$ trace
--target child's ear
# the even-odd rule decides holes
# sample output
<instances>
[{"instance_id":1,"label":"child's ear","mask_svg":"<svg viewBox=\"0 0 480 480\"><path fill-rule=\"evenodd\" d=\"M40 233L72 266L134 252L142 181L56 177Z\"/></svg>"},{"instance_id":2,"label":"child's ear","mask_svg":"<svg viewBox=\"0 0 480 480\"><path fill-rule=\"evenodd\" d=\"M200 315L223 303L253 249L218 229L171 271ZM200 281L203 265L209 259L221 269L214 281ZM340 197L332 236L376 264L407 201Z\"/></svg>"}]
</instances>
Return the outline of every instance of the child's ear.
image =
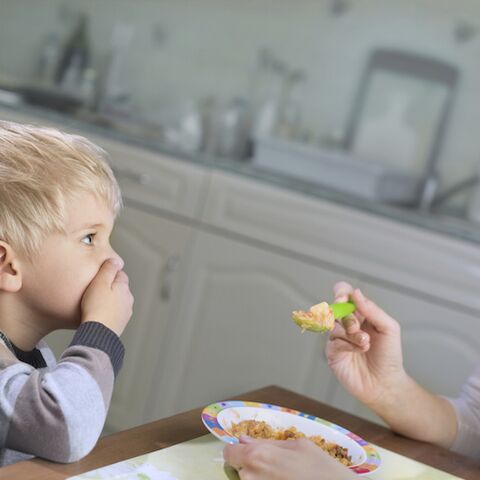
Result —
<instances>
[{"instance_id":1,"label":"child's ear","mask_svg":"<svg viewBox=\"0 0 480 480\"><path fill-rule=\"evenodd\" d=\"M0 290L8 292L15 292L19 291L22 285L22 281L19 266L19 260L12 248L7 242L0 241Z\"/></svg>"}]
</instances>

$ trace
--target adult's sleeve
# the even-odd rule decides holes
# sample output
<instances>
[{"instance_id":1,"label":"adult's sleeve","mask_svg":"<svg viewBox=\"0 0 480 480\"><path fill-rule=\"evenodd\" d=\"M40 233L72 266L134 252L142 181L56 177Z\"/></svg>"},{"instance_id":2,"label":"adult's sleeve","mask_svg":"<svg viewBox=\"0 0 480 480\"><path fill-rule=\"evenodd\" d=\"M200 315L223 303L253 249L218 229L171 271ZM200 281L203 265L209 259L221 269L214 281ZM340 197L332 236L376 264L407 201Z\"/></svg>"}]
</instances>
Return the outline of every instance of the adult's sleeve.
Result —
<instances>
[{"instance_id":1,"label":"adult's sleeve","mask_svg":"<svg viewBox=\"0 0 480 480\"><path fill-rule=\"evenodd\" d=\"M452 404L455 410L457 418L457 434L453 445L452 450L467 456L480 460L480 365L469 378L463 387L459 396L453 399L447 398Z\"/></svg>"}]
</instances>

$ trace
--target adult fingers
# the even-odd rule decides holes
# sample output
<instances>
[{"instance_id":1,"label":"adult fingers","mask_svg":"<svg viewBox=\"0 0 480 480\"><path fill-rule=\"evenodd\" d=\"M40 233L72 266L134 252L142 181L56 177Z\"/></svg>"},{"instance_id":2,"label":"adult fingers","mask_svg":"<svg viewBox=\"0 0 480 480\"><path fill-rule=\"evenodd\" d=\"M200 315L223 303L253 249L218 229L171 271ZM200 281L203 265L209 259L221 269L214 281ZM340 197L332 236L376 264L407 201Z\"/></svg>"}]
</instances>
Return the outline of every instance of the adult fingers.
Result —
<instances>
[{"instance_id":1,"label":"adult fingers","mask_svg":"<svg viewBox=\"0 0 480 480\"><path fill-rule=\"evenodd\" d=\"M242 435L239 440L240 440L240 444L249 445L257 445L266 444L281 448L290 450L294 450L298 448L302 441L309 441L305 439L290 440L286 441L287 440L275 440L255 439L248 436Z\"/></svg>"},{"instance_id":2,"label":"adult fingers","mask_svg":"<svg viewBox=\"0 0 480 480\"><path fill-rule=\"evenodd\" d=\"M353 314L351 314L341 319L341 323L346 333L351 334L355 334L360 331L362 322Z\"/></svg>"},{"instance_id":3,"label":"adult fingers","mask_svg":"<svg viewBox=\"0 0 480 480\"><path fill-rule=\"evenodd\" d=\"M376 304L364 296L362 292L358 289L355 289L352 295L352 299L356 306L359 313L364 316L367 321L380 333L389 333L399 330L399 324Z\"/></svg>"},{"instance_id":4,"label":"adult fingers","mask_svg":"<svg viewBox=\"0 0 480 480\"><path fill-rule=\"evenodd\" d=\"M242 470L242 474L252 469L258 469L263 470L267 469L271 466L273 461L282 455L274 441L263 440L257 442L245 444L227 445L224 449L224 460L237 470Z\"/></svg>"},{"instance_id":5,"label":"adult fingers","mask_svg":"<svg viewBox=\"0 0 480 480\"><path fill-rule=\"evenodd\" d=\"M248 445L236 444L229 444L225 446L223 451L224 459L227 463L237 470L241 469L244 465L245 453Z\"/></svg>"},{"instance_id":6,"label":"adult fingers","mask_svg":"<svg viewBox=\"0 0 480 480\"><path fill-rule=\"evenodd\" d=\"M370 340L361 345L356 344L349 341L343 338L336 338L329 343L328 351L329 351L331 356L332 354L345 353L363 353L367 352L370 348Z\"/></svg>"},{"instance_id":7,"label":"adult fingers","mask_svg":"<svg viewBox=\"0 0 480 480\"><path fill-rule=\"evenodd\" d=\"M370 341L370 337L368 333L356 327L354 328L348 329L343 326L343 324L337 323L334 328L330 335L329 339L332 341L338 339L340 339L355 345L359 347L364 348Z\"/></svg>"},{"instance_id":8,"label":"adult fingers","mask_svg":"<svg viewBox=\"0 0 480 480\"><path fill-rule=\"evenodd\" d=\"M258 442L259 440L253 438L247 435L241 435L239 438L240 443L243 444L249 444Z\"/></svg>"},{"instance_id":9,"label":"adult fingers","mask_svg":"<svg viewBox=\"0 0 480 480\"><path fill-rule=\"evenodd\" d=\"M334 301L337 303L349 301L350 297L350 296L353 292L353 288L351 285L344 281L340 281L335 284L333 289L334 291Z\"/></svg>"},{"instance_id":10,"label":"adult fingers","mask_svg":"<svg viewBox=\"0 0 480 480\"><path fill-rule=\"evenodd\" d=\"M339 352L367 352L370 348L370 338L367 333L365 340L354 342L350 340L346 337L336 337L330 338L329 344L332 351Z\"/></svg>"}]
</instances>

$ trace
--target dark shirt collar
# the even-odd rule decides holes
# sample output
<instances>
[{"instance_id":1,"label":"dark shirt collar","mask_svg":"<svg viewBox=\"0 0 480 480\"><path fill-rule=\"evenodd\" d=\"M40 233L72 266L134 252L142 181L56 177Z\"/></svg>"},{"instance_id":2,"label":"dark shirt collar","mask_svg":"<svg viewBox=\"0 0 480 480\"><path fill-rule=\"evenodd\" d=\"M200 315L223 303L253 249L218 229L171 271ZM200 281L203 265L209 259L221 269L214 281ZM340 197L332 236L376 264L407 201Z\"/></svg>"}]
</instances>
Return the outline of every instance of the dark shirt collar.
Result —
<instances>
[{"instance_id":1,"label":"dark shirt collar","mask_svg":"<svg viewBox=\"0 0 480 480\"><path fill-rule=\"evenodd\" d=\"M39 349L35 348L30 351L24 351L20 349L13 344L12 343L13 352L18 359L23 362L28 364L37 369L48 367L45 360Z\"/></svg>"}]
</instances>

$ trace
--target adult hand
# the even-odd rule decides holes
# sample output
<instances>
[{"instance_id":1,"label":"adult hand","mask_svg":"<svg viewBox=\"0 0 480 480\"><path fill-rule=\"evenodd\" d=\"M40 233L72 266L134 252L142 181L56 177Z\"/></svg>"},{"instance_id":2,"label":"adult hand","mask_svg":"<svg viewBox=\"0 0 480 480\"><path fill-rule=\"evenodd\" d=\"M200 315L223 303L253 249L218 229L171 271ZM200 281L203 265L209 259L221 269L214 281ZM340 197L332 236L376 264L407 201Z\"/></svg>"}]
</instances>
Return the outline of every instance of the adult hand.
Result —
<instances>
[{"instance_id":1,"label":"adult hand","mask_svg":"<svg viewBox=\"0 0 480 480\"><path fill-rule=\"evenodd\" d=\"M350 393L366 404L375 409L375 405L381 402L387 392L391 390L391 386L404 382L407 376L404 370L401 346L401 334L399 324L372 301L366 298L359 289L354 289L348 283L340 282L334 286L335 302L353 301L357 308L355 313L347 317L340 323L336 322L335 328L331 333L326 349L326 353L329 365L340 382Z\"/></svg>"},{"instance_id":2,"label":"adult hand","mask_svg":"<svg viewBox=\"0 0 480 480\"><path fill-rule=\"evenodd\" d=\"M356 478L355 474L339 462L330 456L309 440L304 439L280 441L254 440L248 437L240 437L240 444L229 445L224 448L224 457L227 462L238 471L241 480L289 480L293 479L300 480L352 480Z\"/></svg>"},{"instance_id":3,"label":"adult hand","mask_svg":"<svg viewBox=\"0 0 480 480\"><path fill-rule=\"evenodd\" d=\"M127 324L132 314L132 309L134 300L129 288L129 283L127 274L122 269L124 263L116 259L108 259L103 263L98 272L84 293L81 304L82 316L81 322L94 321L102 323L120 336Z\"/></svg>"}]
</instances>

